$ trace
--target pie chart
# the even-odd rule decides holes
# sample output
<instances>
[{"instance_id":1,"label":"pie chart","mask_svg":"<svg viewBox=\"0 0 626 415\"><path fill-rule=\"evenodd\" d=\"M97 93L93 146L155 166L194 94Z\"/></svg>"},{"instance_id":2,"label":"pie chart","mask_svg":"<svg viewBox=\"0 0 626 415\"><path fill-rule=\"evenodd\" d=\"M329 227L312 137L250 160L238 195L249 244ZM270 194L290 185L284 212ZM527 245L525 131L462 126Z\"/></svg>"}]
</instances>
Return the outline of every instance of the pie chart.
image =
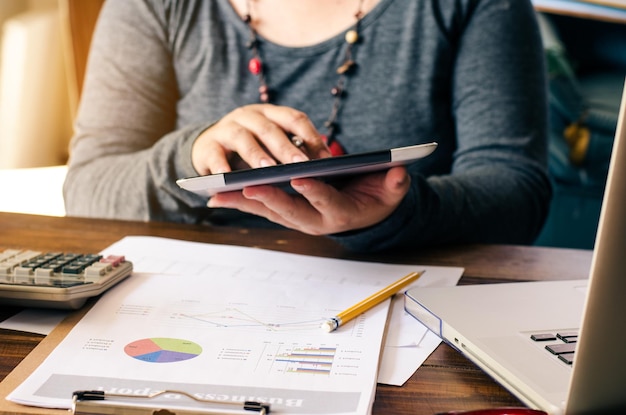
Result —
<instances>
[{"instance_id":1,"label":"pie chart","mask_svg":"<svg viewBox=\"0 0 626 415\"><path fill-rule=\"evenodd\" d=\"M170 338L145 338L127 344L124 349L125 353L132 358L146 362L157 363L167 363L178 362L191 359L201 354L202 350L201 346L191 341L182 339Z\"/></svg>"}]
</instances>

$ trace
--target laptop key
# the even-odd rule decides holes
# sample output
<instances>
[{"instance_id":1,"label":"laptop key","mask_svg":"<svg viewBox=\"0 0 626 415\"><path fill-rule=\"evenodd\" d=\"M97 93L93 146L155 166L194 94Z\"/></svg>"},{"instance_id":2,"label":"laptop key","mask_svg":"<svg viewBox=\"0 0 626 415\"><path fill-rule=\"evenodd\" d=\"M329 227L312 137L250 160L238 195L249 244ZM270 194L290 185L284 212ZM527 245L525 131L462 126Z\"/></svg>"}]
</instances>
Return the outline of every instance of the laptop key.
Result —
<instances>
[{"instance_id":1,"label":"laptop key","mask_svg":"<svg viewBox=\"0 0 626 415\"><path fill-rule=\"evenodd\" d=\"M573 343L577 342L578 334L578 332L559 332L558 334L557 332L557 337L566 343Z\"/></svg>"},{"instance_id":2,"label":"laptop key","mask_svg":"<svg viewBox=\"0 0 626 415\"><path fill-rule=\"evenodd\" d=\"M573 363L574 357L574 353L563 353L558 355L558 359L564 362L569 365L572 365Z\"/></svg>"},{"instance_id":3,"label":"laptop key","mask_svg":"<svg viewBox=\"0 0 626 415\"><path fill-rule=\"evenodd\" d=\"M552 341L557 340L557 338L554 334L546 333L541 333L539 334L533 334L530 336L533 341Z\"/></svg>"},{"instance_id":4,"label":"laptop key","mask_svg":"<svg viewBox=\"0 0 626 415\"><path fill-rule=\"evenodd\" d=\"M557 344L547 345L545 348L552 353L556 355L560 355L564 353L572 353L575 351L576 343L563 343L561 344Z\"/></svg>"}]
</instances>

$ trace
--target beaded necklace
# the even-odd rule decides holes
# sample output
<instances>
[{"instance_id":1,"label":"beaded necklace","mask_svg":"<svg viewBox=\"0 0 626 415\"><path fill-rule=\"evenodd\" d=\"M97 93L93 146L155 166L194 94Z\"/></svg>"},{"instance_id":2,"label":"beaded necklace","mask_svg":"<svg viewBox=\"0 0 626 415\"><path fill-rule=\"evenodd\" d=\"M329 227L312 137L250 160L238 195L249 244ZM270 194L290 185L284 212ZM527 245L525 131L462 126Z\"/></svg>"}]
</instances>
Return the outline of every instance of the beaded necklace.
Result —
<instances>
[{"instance_id":1,"label":"beaded necklace","mask_svg":"<svg viewBox=\"0 0 626 415\"><path fill-rule=\"evenodd\" d=\"M337 119L343 98L346 94L345 86L347 77L353 73L356 68L356 63L353 59L353 47L359 40L359 24L363 16L362 8L364 0L358 0L358 9L354 16L356 20L353 26L345 32L345 37L346 47L342 63L336 70L338 77L336 84L330 89L330 93L333 99L330 115L324 123L326 130L324 138L333 155L340 155L345 153L343 148L335 138L335 134L339 129L339 125ZM248 63L248 68L249 72L258 77L259 85L259 100L264 103L269 103L271 100L271 90L267 85L264 73L264 63L261 58L259 47L259 39L253 24L253 19L251 13L251 0L246 0L246 13L242 18L249 30L249 40L246 47L251 50L252 56Z\"/></svg>"}]
</instances>

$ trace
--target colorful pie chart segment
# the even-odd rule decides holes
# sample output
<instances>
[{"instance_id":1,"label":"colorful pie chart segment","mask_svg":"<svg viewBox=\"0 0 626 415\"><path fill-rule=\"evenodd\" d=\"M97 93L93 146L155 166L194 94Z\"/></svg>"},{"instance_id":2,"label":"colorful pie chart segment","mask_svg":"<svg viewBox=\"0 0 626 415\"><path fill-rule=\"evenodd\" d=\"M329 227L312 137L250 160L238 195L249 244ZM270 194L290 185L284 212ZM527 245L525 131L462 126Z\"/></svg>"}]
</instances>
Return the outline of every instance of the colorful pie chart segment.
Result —
<instances>
[{"instance_id":1,"label":"colorful pie chart segment","mask_svg":"<svg viewBox=\"0 0 626 415\"><path fill-rule=\"evenodd\" d=\"M165 363L178 362L191 359L201 354L202 350L201 346L189 340L170 338L146 338L127 344L124 349L125 353L129 356L142 361L156 363Z\"/></svg>"}]
</instances>

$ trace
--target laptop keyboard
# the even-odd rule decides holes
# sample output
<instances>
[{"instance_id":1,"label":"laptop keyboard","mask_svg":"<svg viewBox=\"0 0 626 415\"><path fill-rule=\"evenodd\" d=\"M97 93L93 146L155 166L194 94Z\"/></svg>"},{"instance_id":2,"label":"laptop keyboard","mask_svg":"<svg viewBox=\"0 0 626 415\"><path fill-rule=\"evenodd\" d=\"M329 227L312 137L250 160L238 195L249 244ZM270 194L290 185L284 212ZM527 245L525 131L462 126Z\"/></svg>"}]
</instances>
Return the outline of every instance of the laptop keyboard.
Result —
<instances>
[{"instance_id":1,"label":"laptop keyboard","mask_svg":"<svg viewBox=\"0 0 626 415\"><path fill-rule=\"evenodd\" d=\"M536 342L550 342L545 347L546 350L556 356L560 360L568 365L572 365L578 336L578 331L562 331L564 332L531 334L530 338Z\"/></svg>"}]
</instances>

